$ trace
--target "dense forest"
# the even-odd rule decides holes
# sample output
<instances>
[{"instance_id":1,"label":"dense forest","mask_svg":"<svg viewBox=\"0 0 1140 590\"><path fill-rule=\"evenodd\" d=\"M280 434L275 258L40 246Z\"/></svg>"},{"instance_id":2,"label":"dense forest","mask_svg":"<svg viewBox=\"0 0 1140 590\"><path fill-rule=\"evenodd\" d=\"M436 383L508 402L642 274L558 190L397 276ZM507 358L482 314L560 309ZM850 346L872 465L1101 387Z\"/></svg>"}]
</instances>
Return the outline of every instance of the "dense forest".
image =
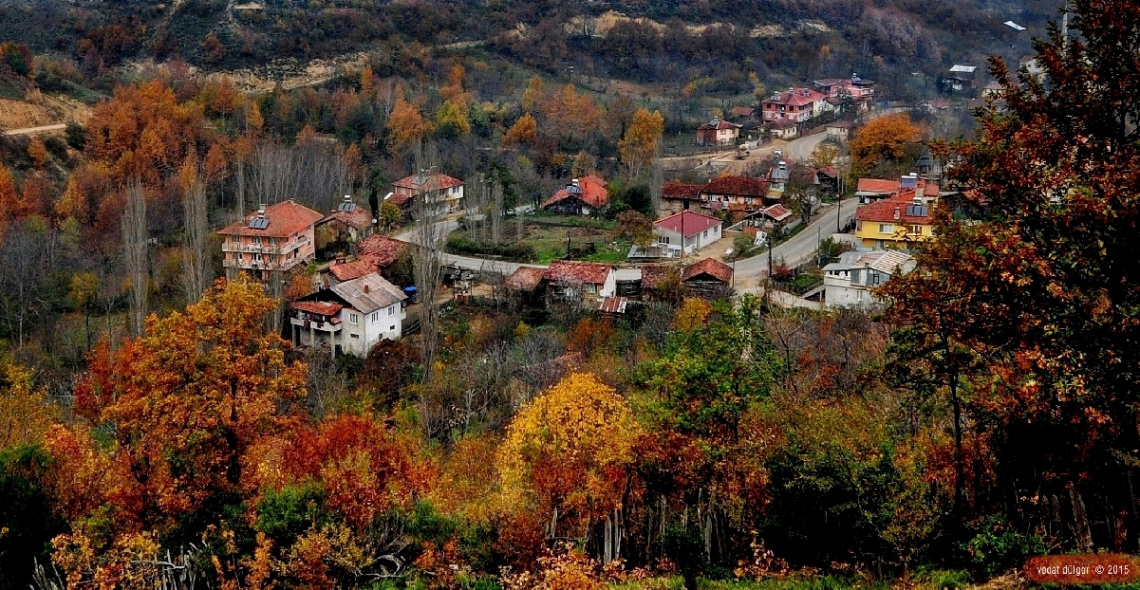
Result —
<instances>
[{"instance_id":1,"label":"dense forest","mask_svg":"<svg viewBox=\"0 0 1140 590\"><path fill-rule=\"evenodd\" d=\"M935 207L937 239L917 250L918 269L883 286L884 310L780 310L753 296L711 302L674 293L618 320L570 305L530 310L507 299L443 306L431 331L376 346L364 359L301 352L279 336L280 300L313 288L305 272L288 278L281 293L223 273L216 230L262 204L291 199L326 212L347 193L383 215L379 199L397 179L430 165L500 191L493 214L546 196L569 177L598 172L612 179L613 216L633 208L651 215L663 173L656 159L671 115L666 97L600 93L568 78L593 76L667 85L673 95L715 72L718 83L740 77L738 95L783 85L795 66L797 81L868 65L873 74L934 70L1013 34L1001 19L1039 27L1051 6L944 2L615 3L604 6L648 20L619 20L604 34L594 32L603 8L491 0L474 20L464 3L259 2L256 9L209 1L73 3L42 2L0 5L0 74L4 96L71 95L94 103L84 124L72 120L61 134L0 136L0 521L0 588L664 588L856 586L960 587L1002 577L1006 586L1025 585L1014 572L1032 555L1103 551L1140 553L1140 515L1133 481L1140 463L1137 224L1140 6L1120 0L1073 0L1066 31L1053 24L1034 45L1042 80L996 57L989 68L1003 88L977 108L978 134L925 141L976 214ZM355 51L373 43L360 63L315 86L244 93L227 76L203 76L189 65L220 69L282 56L303 58ZM801 49L811 36L753 37L735 22L799 30L805 20L825 25L829 51ZM163 65L117 66L145 56L171 58ZM916 139L931 130L920 122L905 127ZM441 47L475 39L485 47Z\"/></svg>"}]
</instances>

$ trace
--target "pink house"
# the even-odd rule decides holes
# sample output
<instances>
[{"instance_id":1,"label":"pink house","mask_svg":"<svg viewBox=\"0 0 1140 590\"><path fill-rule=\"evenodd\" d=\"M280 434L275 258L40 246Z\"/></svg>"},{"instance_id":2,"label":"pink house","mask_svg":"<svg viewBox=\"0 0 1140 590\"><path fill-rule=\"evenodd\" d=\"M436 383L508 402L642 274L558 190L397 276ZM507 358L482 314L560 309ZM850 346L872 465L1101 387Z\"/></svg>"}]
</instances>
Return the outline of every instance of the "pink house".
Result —
<instances>
[{"instance_id":1,"label":"pink house","mask_svg":"<svg viewBox=\"0 0 1140 590\"><path fill-rule=\"evenodd\" d=\"M787 91L777 94L762 102L763 118L765 122L790 121L798 124L820 115L831 108L824 94L807 88L792 88Z\"/></svg>"},{"instance_id":2,"label":"pink house","mask_svg":"<svg viewBox=\"0 0 1140 590\"><path fill-rule=\"evenodd\" d=\"M243 221L236 222L218 232L222 237L223 265L228 271L248 271L257 278L264 280L274 271L288 271L315 258L314 225L324 216L291 200L260 209Z\"/></svg>"}]
</instances>

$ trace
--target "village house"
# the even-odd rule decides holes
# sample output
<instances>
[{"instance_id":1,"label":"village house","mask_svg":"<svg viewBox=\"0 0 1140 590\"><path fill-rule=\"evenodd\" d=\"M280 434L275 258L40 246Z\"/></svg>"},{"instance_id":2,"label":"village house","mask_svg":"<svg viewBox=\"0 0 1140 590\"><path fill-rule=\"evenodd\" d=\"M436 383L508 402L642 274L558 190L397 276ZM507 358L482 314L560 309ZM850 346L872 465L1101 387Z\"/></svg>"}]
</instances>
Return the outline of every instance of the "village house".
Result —
<instances>
[{"instance_id":1,"label":"village house","mask_svg":"<svg viewBox=\"0 0 1140 590\"><path fill-rule=\"evenodd\" d=\"M757 108L750 106L736 106L731 109L730 114L736 121L751 122L755 122L759 111Z\"/></svg>"},{"instance_id":2,"label":"village house","mask_svg":"<svg viewBox=\"0 0 1140 590\"><path fill-rule=\"evenodd\" d=\"M315 224L316 249L320 252L324 252L332 248L340 248L350 243L354 243L371 234L374 226L372 213L365 207L354 204L350 195L346 195L343 202L335 209Z\"/></svg>"},{"instance_id":3,"label":"village house","mask_svg":"<svg viewBox=\"0 0 1140 590\"><path fill-rule=\"evenodd\" d=\"M764 200L768 198L769 186L766 180L756 178L739 176L724 176L714 179L704 186L701 192L702 207L714 212L722 210L728 210L733 219L736 220L760 210L767 204Z\"/></svg>"},{"instance_id":4,"label":"village house","mask_svg":"<svg viewBox=\"0 0 1140 590\"><path fill-rule=\"evenodd\" d=\"M378 234L372 234L356 244L356 258L350 261L342 257L336 259L323 270L322 284L329 286L358 278L373 272L379 272L388 279L392 279L389 273L393 266L407 250L411 246L406 242Z\"/></svg>"},{"instance_id":5,"label":"village house","mask_svg":"<svg viewBox=\"0 0 1140 590\"><path fill-rule=\"evenodd\" d=\"M860 206L855 213L856 226L855 235L862 241L862 247L880 250L885 249L910 250L915 244L933 239L933 222L930 212L932 204L913 189L902 190L888 199Z\"/></svg>"},{"instance_id":6,"label":"village house","mask_svg":"<svg viewBox=\"0 0 1140 590\"><path fill-rule=\"evenodd\" d=\"M603 298L614 296L616 287L615 270L613 266L604 264L561 260L554 260L542 275L547 284L547 298L549 303L596 304Z\"/></svg>"},{"instance_id":7,"label":"village house","mask_svg":"<svg viewBox=\"0 0 1140 590\"><path fill-rule=\"evenodd\" d=\"M322 214L289 200L267 207L263 206L243 221L236 222L218 232L222 237L223 265L229 274L244 271L261 280L266 280L272 272L286 272L315 259L315 223L322 218Z\"/></svg>"},{"instance_id":8,"label":"village house","mask_svg":"<svg viewBox=\"0 0 1140 590\"><path fill-rule=\"evenodd\" d=\"M580 215L588 215L603 208L609 201L609 195L605 180L595 175L590 175L580 179L573 179L570 184L559 190L541 205L543 209L563 214Z\"/></svg>"},{"instance_id":9,"label":"village house","mask_svg":"<svg viewBox=\"0 0 1140 590\"><path fill-rule=\"evenodd\" d=\"M338 348L342 352L364 357L380 339L398 340L402 335L402 323L406 316L403 304L405 293L375 272L338 284L290 303L290 321L293 343L298 346L306 346L316 349L328 348L334 357Z\"/></svg>"},{"instance_id":10,"label":"village house","mask_svg":"<svg viewBox=\"0 0 1140 590\"><path fill-rule=\"evenodd\" d=\"M680 256L682 251L686 254L691 254L721 239L722 235L722 220L690 211L683 211L654 222L653 232L657 239L658 244L668 252L670 257Z\"/></svg>"},{"instance_id":11,"label":"village house","mask_svg":"<svg viewBox=\"0 0 1140 590\"><path fill-rule=\"evenodd\" d=\"M835 110L841 111L845 102L850 101L854 106L857 112L863 112L869 110L875 91L875 81L861 79L858 75L853 73L850 79L839 78L814 80L814 84L827 98L828 103L832 105Z\"/></svg>"},{"instance_id":12,"label":"village house","mask_svg":"<svg viewBox=\"0 0 1140 590\"><path fill-rule=\"evenodd\" d=\"M799 125L796 121L788 119L777 119L766 123L768 129L773 138L786 139L791 139L796 137L799 132Z\"/></svg>"},{"instance_id":13,"label":"village house","mask_svg":"<svg viewBox=\"0 0 1140 590\"><path fill-rule=\"evenodd\" d=\"M731 296L733 289L733 268L713 258L706 258L696 263L685 267L681 273L681 281L686 292L690 295L710 299L723 299Z\"/></svg>"},{"instance_id":14,"label":"village house","mask_svg":"<svg viewBox=\"0 0 1140 590\"><path fill-rule=\"evenodd\" d=\"M385 199L398 206L407 216L411 216L414 206L414 199L423 194L425 206L430 208L429 214L438 216L456 211L460 208L464 193L464 181L436 172L425 174L412 174L393 183L393 193Z\"/></svg>"},{"instance_id":15,"label":"village house","mask_svg":"<svg viewBox=\"0 0 1140 590\"><path fill-rule=\"evenodd\" d=\"M702 184L695 184L671 182L667 182L662 184L661 195L662 203L663 207L675 213L695 207L699 207L701 203L701 192L706 186Z\"/></svg>"},{"instance_id":16,"label":"village house","mask_svg":"<svg viewBox=\"0 0 1140 590\"><path fill-rule=\"evenodd\" d=\"M845 143L850 139L853 123L846 121L836 121L825 125L825 131L828 138L839 143Z\"/></svg>"},{"instance_id":17,"label":"village house","mask_svg":"<svg viewBox=\"0 0 1140 590\"><path fill-rule=\"evenodd\" d=\"M741 125L714 118L709 123L702 125L697 128L697 144L703 146L735 146L738 138Z\"/></svg>"},{"instance_id":18,"label":"village house","mask_svg":"<svg viewBox=\"0 0 1140 590\"><path fill-rule=\"evenodd\" d=\"M975 73L978 66L956 64L950 68L947 74L941 80L944 91L957 92L974 88L975 82Z\"/></svg>"},{"instance_id":19,"label":"village house","mask_svg":"<svg viewBox=\"0 0 1140 590\"><path fill-rule=\"evenodd\" d=\"M520 266L504 280L504 287L517 298L519 303L525 306L539 306L543 299L543 286L547 269L539 267Z\"/></svg>"},{"instance_id":20,"label":"village house","mask_svg":"<svg viewBox=\"0 0 1140 590\"><path fill-rule=\"evenodd\" d=\"M798 124L803 123L832 109L831 105L827 102L824 94L808 88L790 88L788 91L776 94L762 102L763 118L765 122L788 121Z\"/></svg>"},{"instance_id":21,"label":"village house","mask_svg":"<svg viewBox=\"0 0 1140 590\"><path fill-rule=\"evenodd\" d=\"M939 185L928 181L915 173L911 173L896 180L865 178L859 178L855 195L859 198L861 203L871 203L897 195L899 191L912 190L918 194L926 201L937 199L941 194Z\"/></svg>"},{"instance_id":22,"label":"village house","mask_svg":"<svg viewBox=\"0 0 1140 590\"><path fill-rule=\"evenodd\" d=\"M894 276L914 270L915 262L913 256L897 251L874 251L872 252L845 252L841 254L839 262L828 264L823 269L824 274L825 306L829 308L852 307L869 307L881 304L880 300L874 295L874 290L888 281Z\"/></svg>"},{"instance_id":23,"label":"village house","mask_svg":"<svg viewBox=\"0 0 1140 590\"><path fill-rule=\"evenodd\" d=\"M640 267L640 293L643 300L671 300L681 297L682 290L681 279L681 269L675 266L660 264L648 264Z\"/></svg>"}]
</instances>

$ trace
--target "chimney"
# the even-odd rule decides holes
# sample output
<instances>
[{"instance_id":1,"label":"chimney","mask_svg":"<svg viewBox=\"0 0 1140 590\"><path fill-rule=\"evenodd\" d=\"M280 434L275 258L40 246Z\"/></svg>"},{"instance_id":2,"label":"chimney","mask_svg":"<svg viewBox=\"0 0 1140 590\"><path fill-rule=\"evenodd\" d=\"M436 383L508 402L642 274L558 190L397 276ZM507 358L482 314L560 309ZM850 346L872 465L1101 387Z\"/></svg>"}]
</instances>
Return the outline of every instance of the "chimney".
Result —
<instances>
[{"instance_id":1,"label":"chimney","mask_svg":"<svg viewBox=\"0 0 1140 590\"><path fill-rule=\"evenodd\" d=\"M363 289L366 294L369 293L370 293L370 287L367 283L365 284L364 285L364 289Z\"/></svg>"},{"instance_id":2,"label":"chimney","mask_svg":"<svg viewBox=\"0 0 1140 590\"><path fill-rule=\"evenodd\" d=\"M346 262L346 257L337 257L335 263L335 264L340 265L345 264Z\"/></svg>"},{"instance_id":3,"label":"chimney","mask_svg":"<svg viewBox=\"0 0 1140 590\"><path fill-rule=\"evenodd\" d=\"M896 206L897 207L894 208L893 219L897 221L900 220L901 216L901 212L900 208Z\"/></svg>"}]
</instances>

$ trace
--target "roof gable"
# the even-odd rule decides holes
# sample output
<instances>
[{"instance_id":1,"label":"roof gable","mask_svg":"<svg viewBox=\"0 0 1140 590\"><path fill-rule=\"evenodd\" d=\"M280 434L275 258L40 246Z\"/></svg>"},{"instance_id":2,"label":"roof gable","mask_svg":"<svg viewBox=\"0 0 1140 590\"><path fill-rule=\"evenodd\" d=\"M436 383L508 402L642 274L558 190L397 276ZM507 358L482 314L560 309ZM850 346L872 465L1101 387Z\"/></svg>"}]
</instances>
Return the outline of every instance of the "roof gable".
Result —
<instances>
[{"instance_id":1,"label":"roof gable","mask_svg":"<svg viewBox=\"0 0 1140 590\"><path fill-rule=\"evenodd\" d=\"M407 298L405 293L378 274L373 272L358 278L338 284L331 289L342 298L353 308L365 314L400 302Z\"/></svg>"},{"instance_id":2,"label":"roof gable","mask_svg":"<svg viewBox=\"0 0 1140 590\"><path fill-rule=\"evenodd\" d=\"M688 281L705 277L709 277L726 284L730 283L732 280L733 271L731 267L713 258L707 258L685 268L681 276L682 281Z\"/></svg>"},{"instance_id":3,"label":"roof gable","mask_svg":"<svg viewBox=\"0 0 1140 590\"><path fill-rule=\"evenodd\" d=\"M674 214L654 222L654 226L669 231L680 234L684 230L684 237L688 238L708 229L722 225L722 220L686 210L680 213Z\"/></svg>"}]
</instances>

